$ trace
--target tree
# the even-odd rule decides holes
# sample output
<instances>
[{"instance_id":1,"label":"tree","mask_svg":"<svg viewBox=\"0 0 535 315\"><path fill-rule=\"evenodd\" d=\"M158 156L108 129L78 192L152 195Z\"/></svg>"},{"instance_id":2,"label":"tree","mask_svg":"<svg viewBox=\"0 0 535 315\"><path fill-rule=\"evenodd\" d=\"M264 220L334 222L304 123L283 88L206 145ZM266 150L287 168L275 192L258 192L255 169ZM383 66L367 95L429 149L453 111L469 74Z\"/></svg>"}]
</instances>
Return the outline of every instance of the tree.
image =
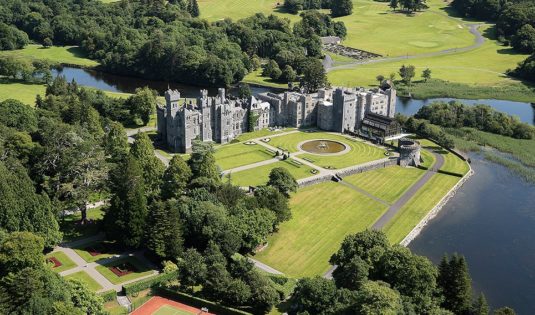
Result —
<instances>
[{"instance_id":1,"label":"tree","mask_svg":"<svg viewBox=\"0 0 535 315\"><path fill-rule=\"evenodd\" d=\"M9 234L0 242L0 275L5 275L11 272L15 272L27 268L37 269L43 266L44 261L42 253L44 249L44 239L29 232L14 232Z\"/></svg>"},{"instance_id":2,"label":"tree","mask_svg":"<svg viewBox=\"0 0 535 315\"><path fill-rule=\"evenodd\" d=\"M403 309L401 297L398 292L390 288L388 284L380 281L368 281L362 285L357 294L357 300L353 307L356 314L367 315L373 315L377 314L386 315L396 315L402 313Z\"/></svg>"},{"instance_id":3,"label":"tree","mask_svg":"<svg viewBox=\"0 0 535 315\"><path fill-rule=\"evenodd\" d=\"M290 219L291 217L291 211L288 202L288 198L275 187L267 186L260 186L255 189L254 194L259 208L266 208L274 212L276 216L276 219L274 223L275 227L281 223Z\"/></svg>"},{"instance_id":4,"label":"tree","mask_svg":"<svg viewBox=\"0 0 535 315\"><path fill-rule=\"evenodd\" d=\"M489 315L489 307L485 297L483 293L480 293L480 294L477 299L473 302L472 307L470 314L475 315Z\"/></svg>"},{"instance_id":5,"label":"tree","mask_svg":"<svg viewBox=\"0 0 535 315\"><path fill-rule=\"evenodd\" d=\"M314 92L321 88L323 88L329 85L325 71L324 67L319 60L315 59L308 59L304 66L303 71L302 83L305 88L310 92Z\"/></svg>"},{"instance_id":6,"label":"tree","mask_svg":"<svg viewBox=\"0 0 535 315\"><path fill-rule=\"evenodd\" d=\"M89 289L86 284L81 281L77 279L70 279L65 282L71 295L71 299L76 309L81 311L85 314L99 315L103 315L107 314L103 307L103 301L102 297L97 294Z\"/></svg>"},{"instance_id":7,"label":"tree","mask_svg":"<svg viewBox=\"0 0 535 315\"><path fill-rule=\"evenodd\" d=\"M238 97L241 98L250 98L252 95L251 89L248 83L240 83L238 87Z\"/></svg>"},{"instance_id":8,"label":"tree","mask_svg":"<svg viewBox=\"0 0 535 315\"><path fill-rule=\"evenodd\" d=\"M506 307L501 307L503 308L496 309L493 313L493 315L516 315L516 313L512 308Z\"/></svg>"},{"instance_id":9,"label":"tree","mask_svg":"<svg viewBox=\"0 0 535 315\"><path fill-rule=\"evenodd\" d=\"M138 133L130 151L131 155L136 158L143 171L143 177L145 184L145 190L147 193L148 197L153 198L159 194L163 174L166 166L155 156L152 142L146 133Z\"/></svg>"},{"instance_id":10,"label":"tree","mask_svg":"<svg viewBox=\"0 0 535 315\"><path fill-rule=\"evenodd\" d=\"M134 121L138 119L142 121L143 125L147 125L150 120L151 116L155 112L156 108L156 102L157 92L147 87L142 88L137 88L134 95L130 96L127 100L128 108L130 109L132 121Z\"/></svg>"},{"instance_id":11,"label":"tree","mask_svg":"<svg viewBox=\"0 0 535 315\"><path fill-rule=\"evenodd\" d=\"M104 144L104 150L107 156L111 157L112 161L117 162L121 161L128 155L130 147L128 143L128 138L126 134L125 130L122 124L114 121L109 121L105 128L105 134L103 142Z\"/></svg>"},{"instance_id":12,"label":"tree","mask_svg":"<svg viewBox=\"0 0 535 315\"><path fill-rule=\"evenodd\" d=\"M457 314L461 314L468 313L471 307L471 297L472 293L471 280L469 274L467 265L464 257L454 254L450 259L446 256L443 257L439 266L439 274L437 279L437 283L441 289L442 293L445 298L441 305L443 307Z\"/></svg>"},{"instance_id":13,"label":"tree","mask_svg":"<svg viewBox=\"0 0 535 315\"><path fill-rule=\"evenodd\" d=\"M200 16L200 12L199 7L197 1L198 0L189 0L188 7L188 11L191 15L193 17L198 17Z\"/></svg>"},{"instance_id":14,"label":"tree","mask_svg":"<svg viewBox=\"0 0 535 315\"><path fill-rule=\"evenodd\" d=\"M204 177L215 181L219 181L220 176L219 175L220 173L217 168L213 154L214 149L210 144L199 141L194 141L192 147L192 153L188 163L192 172L192 177L195 179L202 177Z\"/></svg>"},{"instance_id":15,"label":"tree","mask_svg":"<svg viewBox=\"0 0 535 315\"><path fill-rule=\"evenodd\" d=\"M511 43L514 48L519 51L527 53L531 53L535 52L535 27L529 24L525 24L520 28L512 38Z\"/></svg>"},{"instance_id":16,"label":"tree","mask_svg":"<svg viewBox=\"0 0 535 315\"><path fill-rule=\"evenodd\" d=\"M294 82L297 76L296 72L293 69L290 65L286 65L283 71L282 72L281 79L287 82Z\"/></svg>"},{"instance_id":17,"label":"tree","mask_svg":"<svg viewBox=\"0 0 535 315\"><path fill-rule=\"evenodd\" d=\"M44 48L48 48L52 46L53 44L52 40L48 37L44 39L43 42L43 46Z\"/></svg>"},{"instance_id":18,"label":"tree","mask_svg":"<svg viewBox=\"0 0 535 315\"><path fill-rule=\"evenodd\" d=\"M202 283L205 281L207 274L207 267L204 258L196 249L190 248L185 251L183 256L179 263L180 284L191 291L193 291L193 287Z\"/></svg>"},{"instance_id":19,"label":"tree","mask_svg":"<svg viewBox=\"0 0 535 315\"><path fill-rule=\"evenodd\" d=\"M134 158L129 156L111 173L111 187L112 197L110 202L110 206L105 213L104 220L105 231L109 238L117 240L119 244L129 247L139 247L142 243L145 232L146 223L145 221L148 213L147 208L147 200L145 194L143 175L139 162Z\"/></svg>"},{"instance_id":20,"label":"tree","mask_svg":"<svg viewBox=\"0 0 535 315\"><path fill-rule=\"evenodd\" d=\"M412 65L407 66L403 65L402 66L399 71L399 73L404 83L410 88L412 81L415 75L415 67Z\"/></svg>"},{"instance_id":21,"label":"tree","mask_svg":"<svg viewBox=\"0 0 535 315\"><path fill-rule=\"evenodd\" d=\"M398 8L399 4L399 0L390 0L389 7L392 8L393 12L394 11Z\"/></svg>"},{"instance_id":22,"label":"tree","mask_svg":"<svg viewBox=\"0 0 535 315\"><path fill-rule=\"evenodd\" d=\"M0 103L0 122L6 126L14 128L20 131L25 131L31 133L37 131L37 116L35 110L29 106L17 100L12 99L8 99Z\"/></svg>"},{"instance_id":23,"label":"tree","mask_svg":"<svg viewBox=\"0 0 535 315\"><path fill-rule=\"evenodd\" d=\"M152 206L148 216L147 231L146 239L147 238L146 245L148 249L161 259L175 260L182 254L183 248L182 229L180 223L180 216L177 207L168 202L155 202Z\"/></svg>"},{"instance_id":24,"label":"tree","mask_svg":"<svg viewBox=\"0 0 535 315\"><path fill-rule=\"evenodd\" d=\"M355 234L347 236L342 243L339 250L330 258L330 264L341 266L351 262L354 257L358 257L372 266L373 266L382 254L385 251L390 247L389 242L386 236L383 232L375 230L366 230Z\"/></svg>"},{"instance_id":25,"label":"tree","mask_svg":"<svg viewBox=\"0 0 535 315\"><path fill-rule=\"evenodd\" d=\"M282 73L279 67L279 66L275 60L269 60L267 64L265 64L262 72L262 76L269 77L273 78L274 75L275 77L278 73L280 77L281 72ZM278 75L277 78L278 80Z\"/></svg>"},{"instance_id":26,"label":"tree","mask_svg":"<svg viewBox=\"0 0 535 315\"><path fill-rule=\"evenodd\" d=\"M333 271L333 277L337 286L337 287L341 287L346 288L350 290L359 290L363 283L368 279L369 271L371 267L368 263L361 258L355 255L350 261L339 266Z\"/></svg>"},{"instance_id":27,"label":"tree","mask_svg":"<svg viewBox=\"0 0 535 315\"><path fill-rule=\"evenodd\" d=\"M192 173L190 169L186 163L180 155L175 155L171 160L168 167L164 172L162 180L161 193L162 199L166 200L173 198L177 199L183 194L186 187L192 175Z\"/></svg>"},{"instance_id":28,"label":"tree","mask_svg":"<svg viewBox=\"0 0 535 315\"><path fill-rule=\"evenodd\" d=\"M353 4L351 0L332 0L331 5L331 15L334 17L338 17L342 16L351 15L352 13L353 8Z\"/></svg>"},{"instance_id":29,"label":"tree","mask_svg":"<svg viewBox=\"0 0 535 315\"><path fill-rule=\"evenodd\" d=\"M422 73L422 76L424 79L426 83L430 78L431 80L431 70L428 68L426 68Z\"/></svg>"},{"instance_id":30,"label":"tree","mask_svg":"<svg viewBox=\"0 0 535 315\"><path fill-rule=\"evenodd\" d=\"M271 170L269 176L269 180L267 184L269 186L276 188L278 191L286 196L288 196L290 192L294 192L297 191L298 185L297 181L295 179L286 168L278 167Z\"/></svg>"},{"instance_id":31,"label":"tree","mask_svg":"<svg viewBox=\"0 0 535 315\"><path fill-rule=\"evenodd\" d=\"M292 296L292 301L296 308L296 311L301 312L307 312L310 314L333 314L342 307L339 302L340 295L333 281L317 276L313 278L303 278L299 280Z\"/></svg>"},{"instance_id":32,"label":"tree","mask_svg":"<svg viewBox=\"0 0 535 315\"><path fill-rule=\"evenodd\" d=\"M376 80L378 81L379 85L381 85L385 79L386 78L382 75L378 75L377 77L376 75Z\"/></svg>"}]
</instances>

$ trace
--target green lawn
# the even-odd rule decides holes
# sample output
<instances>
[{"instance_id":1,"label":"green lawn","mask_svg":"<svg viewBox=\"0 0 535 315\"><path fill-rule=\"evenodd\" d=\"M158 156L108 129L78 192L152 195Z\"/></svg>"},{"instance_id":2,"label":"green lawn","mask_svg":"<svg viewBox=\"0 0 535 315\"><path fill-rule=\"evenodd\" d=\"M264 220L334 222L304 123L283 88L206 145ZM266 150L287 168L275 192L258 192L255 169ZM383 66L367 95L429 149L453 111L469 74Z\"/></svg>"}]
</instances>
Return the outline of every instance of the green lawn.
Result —
<instances>
[{"instance_id":1,"label":"green lawn","mask_svg":"<svg viewBox=\"0 0 535 315\"><path fill-rule=\"evenodd\" d=\"M98 291L102 288L99 283L98 283L92 278L84 271L81 271L65 276L65 279L76 279L86 284L91 291Z\"/></svg>"},{"instance_id":2,"label":"green lawn","mask_svg":"<svg viewBox=\"0 0 535 315\"><path fill-rule=\"evenodd\" d=\"M141 261L134 257L125 257L106 264L105 265L97 266L96 269L99 272L107 279L114 284L118 284L152 274L153 270L144 265ZM109 268L110 267L119 265L126 262L135 267L137 271L120 277L113 273Z\"/></svg>"},{"instance_id":3,"label":"green lawn","mask_svg":"<svg viewBox=\"0 0 535 315\"><path fill-rule=\"evenodd\" d=\"M437 173L415 194L385 226L383 230L385 231L391 243L398 243L403 240L406 236L446 194L460 179L459 177Z\"/></svg>"},{"instance_id":4,"label":"green lawn","mask_svg":"<svg viewBox=\"0 0 535 315\"><path fill-rule=\"evenodd\" d=\"M295 21L300 19L299 15L295 15L284 13L276 6L279 2L282 6L283 1L277 0L198 0L199 8L200 6L201 17L210 21L214 21L221 20L225 18L231 18L235 21L244 18L252 16L257 13L263 13L267 15L274 14Z\"/></svg>"},{"instance_id":5,"label":"green lawn","mask_svg":"<svg viewBox=\"0 0 535 315\"><path fill-rule=\"evenodd\" d=\"M277 167L281 167L285 168L297 179L299 179L315 175L311 173L312 170L313 169L305 165L297 166L292 163L285 161L277 162L254 168L238 172L234 172L230 174L232 184L239 186L257 186L266 184L269 178L269 174L272 169ZM225 176L225 181L227 181L229 177Z\"/></svg>"},{"instance_id":6,"label":"green lawn","mask_svg":"<svg viewBox=\"0 0 535 315\"><path fill-rule=\"evenodd\" d=\"M345 181L354 185L383 200L393 203L415 183L422 177L425 171L415 168L405 168L398 166L390 166L392 167L383 168L353 175L343 178Z\"/></svg>"},{"instance_id":7,"label":"green lawn","mask_svg":"<svg viewBox=\"0 0 535 315\"><path fill-rule=\"evenodd\" d=\"M104 258L108 258L119 253L113 248L113 244L109 242L103 241L90 242L92 243L85 244L74 249L77 254L87 262L94 262ZM94 256L92 256L89 251L92 249L100 253Z\"/></svg>"},{"instance_id":8,"label":"green lawn","mask_svg":"<svg viewBox=\"0 0 535 315\"><path fill-rule=\"evenodd\" d=\"M444 158L444 163L440 170L455 173L462 175L466 174L469 170L469 166L468 163L449 151L443 149L433 142L427 139L423 139L419 138L418 140L422 146L434 151L436 153L441 154Z\"/></svg>"},{"instance_id":9,"label":"green lawn","mask_svg":"<svg viewBox=\"0 0 535 315\"><path fill-rule=\"evenodd\" d=\"M47 60L53 63L62 63L82 66L87 67L94 67L98 65L98 62L87 58L84 52L79 47L73 46L66 46L62 47L58 46L54 46L49 48L44 48L40 45L27 45L24 49L8 51L1 51L0 56L11 56L23 58Z\"/></svg>"},{"instance_id":10,"label":"green lawn","mask_svg":"<svg viewBox=\"0 0 535 315\"><path fill-rule=\"evenodd\" d=\"M0 78L0 101L3 101L7 99L15 99L20 101L31 106L35 106L35 100L37 95L45 96L46 86L43 84L36 84L10 80L5 78ZM111 97L120 98L127 98L131 94L125 93L114 92L106 91L102 91L107 95ZM93 89L92 87L87 89Z\"/></svg>"},{"instance_id":11,"label":"green lawn","mask_svg":"<svg viewBox=\"0 0 535 315\"><path fill-rule=\"evenodd\" d=\"M272 131L268 129L263 129L251 132L244 133L235 138L241 142L244 142L253 139L257 138L270 136L290 131L295 130L295 128L282 128L284 129L273 131Z\"/></svg>"},{"instance_id":12,"label":"green lawn","mask_svg":"<svg viewBox=\"0 0 535 315\"><path fill-rule=\"evenodd\" d=\"M63 233L63 241L71 241L91 236L97 234L100 230L100 221L104 214L102 207L98 207L87 211L87 218L92 222L83 225L79 224L82 215L78 213L60 218L59 222L60 224L60 228Z\"/></svg>"},{"instance_id":13,"label":"green lawn","mask_svg":"<svg viewBox=\"0 0 535 315\"><path fill-rule=\"evenodd\" d=\"M292 219L281 224L279 231L269 238L269 246L263 251L255 256L255 258L288 275L294 277L321 275L329 269L328 261L331 255L338 250L340 244L346 235L358 232L370 227L382 214L386 210L386 206L347 187L333 182L327 182L300 189L291 199Z\"/></svg>"},{"instance_id":14,"label":"green lawn","mask_svg":"<svg viewBox=\"0 0 535 315\"><path fill-rule=\"evenodd\" d=\"M257 70L249 73L244 77L243 82L265 86L285 89L283 88L288 88L288 84L286 83L282 83L273 81L271 78L262 76L262 68Z\"/></svg>"},{"instance_id":15,"label":"green lawn","mask_svg":"<svg viewBox=\"0 0 535 315\"><path fill-rule=\"evenodd\" d=\"M254 144L250 145L242 143L237 143L235 144L230 144L217 147L214 155L216 159L216 164L220 166L222 170L226 170L241 166L255 163L273 158L274 154L269 152L266 148L258 144Z\"/></svg>"},{"instance_id":16,"label":"green lawn","mask_svg":"<svg viewBox=\"0 0 535 315\"><path fill-rule=\"evenodd\" d=\"M426 150L421 150L421 159L423 160L422 165L423 166L429 168L435 163L435 156L430 152Z\"/></svg>"},{"instance_id":17,"label":"green lawn","mask_svg":"<svg viewBox=\"0 0 535 315\"><path fill-rule=\"evenodd\" d=\"M45 258L51 258L53 257L57 259L62 265L58 267L54 268L52 267L55 266L51 263L47 263L52 269L52 270L59 273L73 268L77 266L76 265L64 252L59 251L57 252L50 253L45 256Z\"/></svg>"},{"instance_id":18,"label":"green lawn","mask_svg":"<svg viewBox=\"0 0 535 315\"><path fill-rule=\"evenodd\" d=\"M336 168L338 169L379 159L385 158L384 150L355 139L349 139L343 136L324 132L300 132L271 138L271 140L268 144L275 147L279 147L291 152L297 152L299 143L306 140L319 139L327 139L339 141L350 147L350 151L341 155L330 155L300 154L298 158L305 158L317 165L326 168Z\"/></svg>"}]
</instances>

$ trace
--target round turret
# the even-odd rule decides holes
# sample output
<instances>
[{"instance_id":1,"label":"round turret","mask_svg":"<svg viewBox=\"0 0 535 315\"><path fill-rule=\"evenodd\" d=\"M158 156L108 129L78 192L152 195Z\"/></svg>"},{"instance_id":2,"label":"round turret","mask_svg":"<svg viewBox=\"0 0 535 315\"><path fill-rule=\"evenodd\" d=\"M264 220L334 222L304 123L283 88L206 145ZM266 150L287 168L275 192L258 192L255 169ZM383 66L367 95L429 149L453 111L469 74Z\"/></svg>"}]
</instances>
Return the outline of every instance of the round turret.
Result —
<instances>
[{"instance_id":1,"label":"round turret","mask_svg":"<svg viewBox=\"0 0 535 315\"><path fill-rule=\"evenodd\" d=\"M419 142L415 140L408 138L400 138L398 144L398 149L400 154L399 161L399 165L403 167L411 166L418 167L421 163L421 159L420 154L421 146Z\"/></svg>"}]
</instances>

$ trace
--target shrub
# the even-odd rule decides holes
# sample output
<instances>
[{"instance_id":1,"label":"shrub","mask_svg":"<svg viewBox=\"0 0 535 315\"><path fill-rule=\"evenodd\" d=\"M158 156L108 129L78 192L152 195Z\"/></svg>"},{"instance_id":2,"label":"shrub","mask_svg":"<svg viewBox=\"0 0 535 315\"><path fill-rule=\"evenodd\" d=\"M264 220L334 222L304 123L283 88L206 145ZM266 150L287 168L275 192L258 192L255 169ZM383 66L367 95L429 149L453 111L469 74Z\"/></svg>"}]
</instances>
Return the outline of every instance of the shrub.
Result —
<instances>
[{"instance_id":1,"label":"shrub","mask_svg":"<svg viewBox=\"0 0 535 315\"><path fill-rule=\"evenodd\" d=\"M164 273L142 280L132 283L124 285L123 287L125 295L131 295L141 291L158 285L163 283L178 278L178 270L168 273Z\"/></svg>"},{"instance_id":2,"label":"shrub","mask_svg":"<svg viewBox=\"0 0 535 315\"><path fill-rule=\"evenodd\" d=\"M102 301L107 302L115 300L117 296L117 292L116 291L112 289L112 290L105 291L99 294L99 296L104 300Z\"/></svg>"}]
</instances>

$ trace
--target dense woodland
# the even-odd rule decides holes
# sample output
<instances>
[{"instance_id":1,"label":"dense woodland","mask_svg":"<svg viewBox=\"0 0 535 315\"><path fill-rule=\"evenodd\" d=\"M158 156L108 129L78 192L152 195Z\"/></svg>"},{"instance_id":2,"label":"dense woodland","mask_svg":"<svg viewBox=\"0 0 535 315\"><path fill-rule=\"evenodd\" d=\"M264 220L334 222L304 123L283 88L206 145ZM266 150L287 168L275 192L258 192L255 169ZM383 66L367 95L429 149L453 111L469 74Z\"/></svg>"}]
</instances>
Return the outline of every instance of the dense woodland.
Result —
<instances>
[{"instance_id":1,"label":"dense woodland","mask_svg":"<svg viewBox=\"0 0 535 315\"><path fill-rule=\"evenodd\" d=\"M106 71L127 75L141 76L145 78L215 86L226 86L239 81L253 68L252 58L266 58L278 60L280 68L290 65L299 75L308 58L321 57L321 46L317 30L301 29L293 31L288 20L260 14L237 22L226 20L210 24L193 16L198 15L191 8L195 1L186 3L179 1L122 1L110 4L104 4L97 0L84 1L64 0L41 1L0 0L0 30L0 49L18 49L28 43L28 38L44 45L79 45L92 58L98 60ZM346 30L339 22L329 26L329 33L343 34Z\"/></svg>"},{"instance_id":2,"label":"dense woodland","mask_svg":"<svg viewBox=\"0 0 535 315\"><path fill-rule=\"evenodd\" d=\"M506 43L510 43L515 50L525 53L531 53L532 55L518 65L518 67L510 72L511 74L531 81L535 81L535 18L535 2L531 0L513 0L507 1L485 0L453 0L452 7L465 16L496 22L496 30L500 40Z\"/></svg>"},{"instance_id":3,"label":"dense woodland","mask_svg":"<svg viewBox=\"0 0 535 315\"><path fill-rule=\"evenodd\" d=\"M330 9L332 17L338 17L342 16L351 15L353 8L353 4L351 0L285 0L283 6L286 11L293 14L296 14L300 11L305 10L309 10Z\"/></svg>"}]
</instances>

